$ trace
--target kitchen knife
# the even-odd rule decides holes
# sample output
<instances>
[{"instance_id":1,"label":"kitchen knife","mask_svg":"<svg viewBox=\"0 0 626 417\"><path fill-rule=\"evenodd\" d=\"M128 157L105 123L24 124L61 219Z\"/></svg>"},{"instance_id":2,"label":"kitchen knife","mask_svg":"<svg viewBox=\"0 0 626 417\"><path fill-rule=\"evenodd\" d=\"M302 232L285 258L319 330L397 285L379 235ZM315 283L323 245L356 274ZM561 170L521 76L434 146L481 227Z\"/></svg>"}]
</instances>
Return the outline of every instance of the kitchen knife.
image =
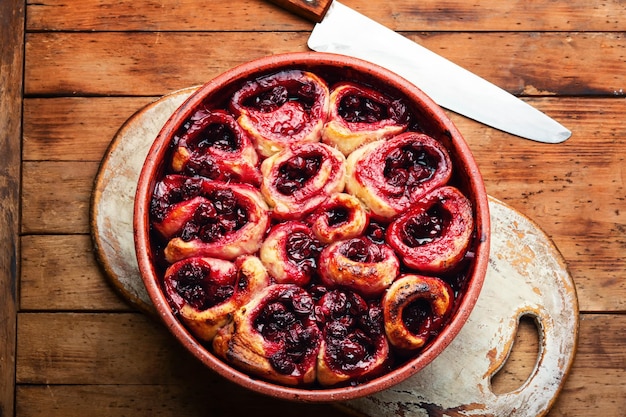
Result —
<instances>
[{"instance_id":1,"label":"kitchen knife","mask_svg":"<svg viewBox=\"0 0 626 417\"><path fill-rule=\"evenodd\" d=\"M523 138L548 143L561 143L572 135L568 129L538 110L511 94L480 77L342 4L335 0L268 0L315 23L316 24L308 41L308 47L315 51L337 53L370 61L397 73L417 86L441 106L487 125Z\"/></svg>"}]
</instances>

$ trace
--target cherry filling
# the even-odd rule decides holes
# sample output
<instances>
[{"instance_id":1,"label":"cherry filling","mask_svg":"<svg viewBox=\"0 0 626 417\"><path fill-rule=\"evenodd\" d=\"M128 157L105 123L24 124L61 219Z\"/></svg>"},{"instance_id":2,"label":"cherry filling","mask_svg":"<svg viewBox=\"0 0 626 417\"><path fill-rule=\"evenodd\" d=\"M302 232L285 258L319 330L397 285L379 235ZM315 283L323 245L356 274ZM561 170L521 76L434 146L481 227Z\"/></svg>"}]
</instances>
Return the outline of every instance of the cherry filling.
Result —
<instances>
[{"instance_id":1,"label":"cherry filling","mask_svg":"<svg viewBox=\"0 0 626 417\"><path fill-rule=\"evenodd\" d=\"M349 219L349 212L347 208L340 206L336 206L327 211L328 221L328 226L336 226L343 223L347 222Z\"/></svg>"},{"instance_id":2,"label":"cherry filling","mask_svg":"<svg viewBox=\"0 0 626 417\"><path fill-rule=\"evenodd\" d=\"M189 200L200 195L202 191L201 183L199 180L182 176L169 176L157 184L154 191L150 206L150 214L156 222L163 221L173 206L183 201Z\"/></svg>"},{"instance_id":3,"label":"cherry filling","mask_svg":"<svg viewBox=\"0 0 626 417\"><path fill-rule=\"evenodd\" d=\"M364 236L370 239L373 243L377 244L381 244L385 243L385 228L381 224L372 221L368 225L364 232Z\"/></svg>"},{"instance_id":4,"label":"cherry filling","mask_svg":"<svg viewBox=\"0 0 626 417\"><path fill-rule=\"evenodd\" d=\"M243 103L248 107L255 107L264 112L270 112L275 110L284 104L289 100L287 89L283 85L277 86L252 97Z\"/></svg>"},{"instance_id":5,"label":"cherry filling","mask_svg":"<svg viewBox=\"0 0 626 417\"><path fill-rule=\"evenodd\" d=\"M290 261L297 265L306 275L311 276L315 271L317 267L317 260L321 251L323 248L321 244L309 234L298 230L289 236L286 243L286 253Z\"/></svg>"},{"instance_id":6,"label":"cherry filling","mask_svg":"<svg viewBox=\"0 0 626 417\"><path fill-rule=\"evenodd\" d=\"M209 278L211 270L208 265L189 262L183 265L171 278L172 286L176 292L190 305L197 310L205 310L222 302L231 297L235 290L233 284L225 284L212 282Z\"/></svg>"},{"instance_id":7,"label":"cherry filling","mask_svg":"<svg viewBox=\"0 0 626 417\"><path fill-rule=\"evenodd\" d=\"M222 189L214 191L207 196L210 201L205 202L199 205L192 217L185 225L180 235L182 240L188 242L195 238L198 238L205 242L213 242L226 235L234 231L241 229L248 221L248 214L246 208L239 204L233 192L227 189Z\"/></svg>"},{"instance_id":8,"label":"cherry filling","mask_svg":"<svg viewBox=\"0 0 626 417\"><path fill-rule=\"evenodd\" d=\"M213 148L229 152L233 152L240 148L239 142L235 134L228 126L223 124L213 123L206 127L203 131L199 141L197 142L196 147L199 150L204 150L208 148Z\"/></svg>"},{"instance_id":9,"label":"cherry filling","mask_svg":"<svg viewBox=\"0 0 626 417\"><path fill-rule=\"evenodd\" d=\"M361 263L373 263L380 262L385 258L379 247L372 242L365 239L358 238L354 238L340 246L340 253L350 260Z\"/></svg>"},{"instance_id":10,"label":"cherry filling","mask_svg":"<svg viewBox=\"0 0 626 417\"><path fill-rule=\"evenodd\" d=\"M333 369L345 372L355 372L364 371L366 367L365 363L371 362L378 356L380 340L384 333L382 309L374 305L370 306L356 293L349 291L334 290L326 294L321 298L316 307L316 318L323 324L323 334L325 345L324 357L327 364Z\"/></svg>"},{"instance_id":11,"label":"cherry filling","mask_svg":"<svg viewBox=\"0 0 626 417\"><path fill-rule=\"evenodd\" d=\"M314 308L314 302L310 295L305 292L288 291L282 294L280 298L267 304L258 315L254 322L254 327L263 337L266 341L280 345L280 348L270 355L268 359L275 370L282 374L289 375L296 371L299 363L306 359L312 348L317 345L316 341L317 337L316 329L305 324L313 312Z\"/></svg>"},{"instance_id":12,"label":"cherry filling","mask_svg":"<svg viewBox=\"0 0 626 417\"><path fill-rule=\"evenodd\" d=\"M443 234L446 226L451 221L451 214L447 211L439 204L435 204L427 210L413 217L409 218L402 229L402 239L409 247L417 247L432 242Z\"/></svg>"},{"instance_id":13,"label":"cherry filling","mask_svg":"<svg viewBox=\"0 0 626 417\"><path fill-rule=\"evenodd\" d=\"M342 118L349 122L357 123L355 122L373 123L388 118L386 109L383 105L372 100L366 97L361 97L354 95L348 95L343 97L338 108L338 111Z\"/></svg>"},{"instance_id":14,"label":"cherry filling","mask_svg":"<svg viewBox=\"0 0 626 417\"><path fill-rule=\"evenodd\" d=\"M311 154L309 155L298 155L286 161L279 166L279 174L276 179L274 185L279 192L284 195L290 195L294 192L304 187L307 181L316 175L320 168L322 161L322 155Z\"/></svg>"},{"instance_id":15,"label":"cherry filling","mask_svg":"<svg viewBox=\"0 0 626 417\"><path fill-rule=\"evenodd\" d=\"M400 123L406 123L408 114L406 106L400 100L392 101L389 106L367 97L354 94L346 94L340 101L338 108L338 113L345 121L352 123L375 123L387 119L391 119Z\"/></svg>"},{"instance_id":16,"label":"cherry filling","mask_svg":"<svg viewBox=\"0 0 626 417\"><path fill-rule=\"evenodd\" d=\"M423 145L415 143L410 143L402 147L394 150L387 156L385 162L384 175L390 185L397 187L405 187L409 190L431 178L435 172L438 166L438 159L432 156Z\"/></svg>"},{"instance_id":17,"label":"cherry filling","mask_svg":"<svg viewBox=\"0 0 626 417\"><path fill-rule=\"evenodd\" d=\"M229 114L223 111L216 111L210 112L206 110L200 110L193 115L190 121L184 125L185 131L183 135L175 138L175 144L183 144L194 151L206 151L209 149L215 149L228 152L234 152L238 150L242 147L242 142L235 131L232 129L236 128L233 117Z\"/></svg>"},{"instance_id":18,"label":"cherry filling","mask_svg":"<svg viewBox=\"0 0 626 417\"><path fill-rule=\"evenodd\" d=\"M359 295L353 292L349 291L334 290L323 294L323 295L315 307L316 320L323 326L330 321L343 320L345 324L354 324L353 318L367 310L367 304Z\"/></svg>"},{"instance_id":19,"label":"cherry filling","mask_svg":"<svg viewBox=\"0 0 626 417\"><path fill-rule=\"evenodd\" d=\"M309 82L302 82L286 78L282 80L282 84L274 86L258 92L245 99L242 104L247 107L256 108L262 112L266 113L273 112L285 104L290 101L296 101L302 104L304 108L310 109L315 102L317 90L313 84Z\"/></svg>"},{"instance_id":20,"label":"cherry filling","mask_svg":"<svg viewBox=\"0 0 626 417\"><path fill-rule=\"evenodd\" d=\"M220 168L214 157L206 151L209 149L216 149L227 152L234 152L241 148L239 142L233 131L227 126L223 124L213 123L208 126L199 133L194 144L187 144L191 148L192 152L186 165L184 172L190 175L201 175L211 179L217 179L221 176Z\"/></svg>"},{"instance_id":21,"label":"cherry filling","mask_svg":"<svg viewBox=\"0 0 626 417\"><path fill-rule=\"evenodd\" d=\"M441 324L443 317L434 315L431 306L427 301L420 299L411 303L402 310L402 320L408 331L412 334L427 339L434 335L441 326Z\"/></svg>"}]
</instances>

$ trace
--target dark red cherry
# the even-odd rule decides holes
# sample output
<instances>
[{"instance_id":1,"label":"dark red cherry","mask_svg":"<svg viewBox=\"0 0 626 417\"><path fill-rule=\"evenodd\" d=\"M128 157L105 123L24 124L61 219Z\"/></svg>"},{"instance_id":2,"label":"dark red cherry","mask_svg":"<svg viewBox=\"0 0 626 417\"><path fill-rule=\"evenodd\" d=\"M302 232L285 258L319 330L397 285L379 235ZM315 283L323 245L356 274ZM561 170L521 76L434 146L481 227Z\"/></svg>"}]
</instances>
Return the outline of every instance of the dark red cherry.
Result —
<instances>
[{"instance_id":1,"label":"dark red cherry","mask_svg":"<svg viewBox=\"0 0 626 417\"><path fill-rule=\"evenodd\" d=\"M209 275L211 269L205 265L200 265L190 262L179 269L173 278L173 283L175 291L193 307L199 310L204 310L220 303L231 297L234 292L234 286L211 283L206 279Z\"/></svg>"},{"instance_id":2,"label":"dark red cherry","mask_svg":"<svg viewBox=\"0 0 626 417\"><path fill-rule=\"evenodd\" d=\"M448 221L449 214L446 210L442 210L438 204L435 204L425 212L417 216L410 218L406 223L403 229L403 239L408 246L417 247L433 241L442 234Z\"/></svg>"}]
</instances>

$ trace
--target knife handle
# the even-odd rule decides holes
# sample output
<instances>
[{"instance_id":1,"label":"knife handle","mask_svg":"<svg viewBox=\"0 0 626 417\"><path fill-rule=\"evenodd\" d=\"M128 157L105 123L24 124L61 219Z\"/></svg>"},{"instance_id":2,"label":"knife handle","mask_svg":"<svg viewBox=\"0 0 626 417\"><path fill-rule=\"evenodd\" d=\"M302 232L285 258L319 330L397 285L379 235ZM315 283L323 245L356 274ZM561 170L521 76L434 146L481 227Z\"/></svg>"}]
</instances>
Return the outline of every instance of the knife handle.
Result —
<instances>
[{"instance_id":1,"label":"knife handle","mask_svg":"<svg viewBox=\"0 0 626 417\"><path fill-rule=\"evenodd\" d=\"M333 0L267 0L281 7L312 22L319 23L325 15Z\"/></svg>"}]
</instances>

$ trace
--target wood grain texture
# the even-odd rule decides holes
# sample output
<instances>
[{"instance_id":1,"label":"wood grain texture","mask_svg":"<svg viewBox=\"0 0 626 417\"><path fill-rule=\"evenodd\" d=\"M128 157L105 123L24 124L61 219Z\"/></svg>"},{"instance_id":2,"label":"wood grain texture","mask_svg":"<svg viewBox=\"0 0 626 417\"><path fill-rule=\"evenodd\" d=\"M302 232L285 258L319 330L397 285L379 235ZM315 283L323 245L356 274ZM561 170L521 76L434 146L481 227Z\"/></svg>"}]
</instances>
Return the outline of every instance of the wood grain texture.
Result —
<instances>
[{"instance_id":1,"label":"wood grain texture","mask_svg":"<svg viewBox=\"0 0 626 417\"><path fill-rule=\"evenodd\" d=\"M138 109L153 101L157 97L119 98L109 98L59 97L61 98L28 99L24 101L23 161L101 161L111 139L123 123ZM89 146L82 146L88 140Z\"/></svg>"},{"instance_id":2,"label":"wood grain texture","mask_svg":"<svg viewBox=\"0 0 626 417\"><path fill-rule=\"evenodd\" d=\"M24 417L63 416L249 416L348 416L343 410L330 406L286 403L251 394L207 372L175 344L159 324L131 310L106 282L92 255L88 216L91 187L102 156L121 123L144 105L166 93L205 82L230 67L264 55L304 50L312 24L263 0L114 0L10 0L0 2L0 92L0 191L9 193L0 204L0 337L8 337L0 346L0 415ZM451 0L397 1L342 0L346 4L498 84L549 114L573 131L573 137L561 145L539 145L493 130L453 113L448 113L468 140L485 177L488 192L534 220L553 239L563 255L577 287L581 311L579 344L574 366L548 417L624 416L625 404L626 264L625 163L626 63L626 3L621 0L512 0ZM526 327L518 336L517 349L494 383L504 392L514 389L534 365L539 342ZM22 62L24 67L24 129L20 133ZM18 382L14 398L14 360L16 352ZM22 147L24 162L20 168L18 148Z\"/></svg>"},{"instance_id":3,"label":"wood grain texture","mask_svg":"<svg viewBox=\"0 0 626 417\"><path fill-rule=\"evenodd\" d=\"M243 392L237 387L222 381L207 379L198 382L192 378L180 384L155 385L25 385L18 387L17 398L18 407L17 414L21 417L117 417L135 416L156 417L195 417L199 416L228 417L235 415L254 415L260 417L347 417L344 412L330 405L324 405L289 403Z\"/></svg>"},{"instance_id":4,"label":"wood grain texture","mask_svg":"<svg viewBox=\"0 0 626 417\"><path fill-rule=\"evenodd\" d=\"M21 311L96 311L100 310L113 311L127 311L132 310L107 283L107 280L94 259L92 242L89 235L30 235L22 237L22 265L20 301Z\"/></svg>"},{"instance_id":5,"label":"wood grain texture","mask_svg":"<svg viewBox=\"0 0 626 417\"><path fill-rule=\"evenodd\" d=\"M78 2L67 0L49 0L43 1L28 1L28 31L54 30L83 31L87 30L104 31L146 30L153 31L183 31L192 30L215 31L291 31L310 30L313 26L309 22L262 0L233 0L226 2L211 0L180 0L175 3L176 7L167 7L165 3L148 0L116 0L114 8L107 0L85 0ZM396 0L392 2L374 2L370 0L343 0L342 3L397 31L615 31L623 30L623 22L626 15L626 6L623 1L615 0L600 2L584 0L573 0L568 2L547 0L523 1L476 0L471 2L460 0L426 0L418 2L411 0Z\"/></svg>"},{"instance_id":6,"label":"wood grain texture","mask_svg":"<svg viewBox=\"0 0 626 417\"><path fill-rule=\"evenodd\" d=\"M28 33L26 45L25 94L34 96L51 94L67 96L82 95L162 95L175 90L204 83L227 69L247 61L267 55L306 50L307 33L195 32L117 33L105 32L83 33L44 33ZM626 52L623 33L534 33L516 32L508 34L498 33L408 33L409 38L513 93L527 95L624 96L626 89L626 74L622 69Z\"/></svg>"},{"instance_id":7,"label":"wood grain texture","mask_svg":"<svg viewBox=\"0 0 626 417\"><path fill-rule=\"evenodd\" d=\"M16 322L20 251L18 235L19 231L21 172L20 166L21 138L23 55L22 47L24 35L23 31L25 7L23 2L16 0L0 1L0 416L10 416L14 410L16 338Z\"/></svg>"},{"instance_id":8,"label":"wood grain texture","mask_svg":"<svg viewBox=\"0 0 626 417\"><path fill-rule=\"evenodd\" d=\"M93 183L99 164L95 162L49 162L43 161L23 163L22 220L22 233L29 234L52 233L72 234L81 233L85 234L89 232L89 209L91 193Z\"/></svg>"}]
</instances>

